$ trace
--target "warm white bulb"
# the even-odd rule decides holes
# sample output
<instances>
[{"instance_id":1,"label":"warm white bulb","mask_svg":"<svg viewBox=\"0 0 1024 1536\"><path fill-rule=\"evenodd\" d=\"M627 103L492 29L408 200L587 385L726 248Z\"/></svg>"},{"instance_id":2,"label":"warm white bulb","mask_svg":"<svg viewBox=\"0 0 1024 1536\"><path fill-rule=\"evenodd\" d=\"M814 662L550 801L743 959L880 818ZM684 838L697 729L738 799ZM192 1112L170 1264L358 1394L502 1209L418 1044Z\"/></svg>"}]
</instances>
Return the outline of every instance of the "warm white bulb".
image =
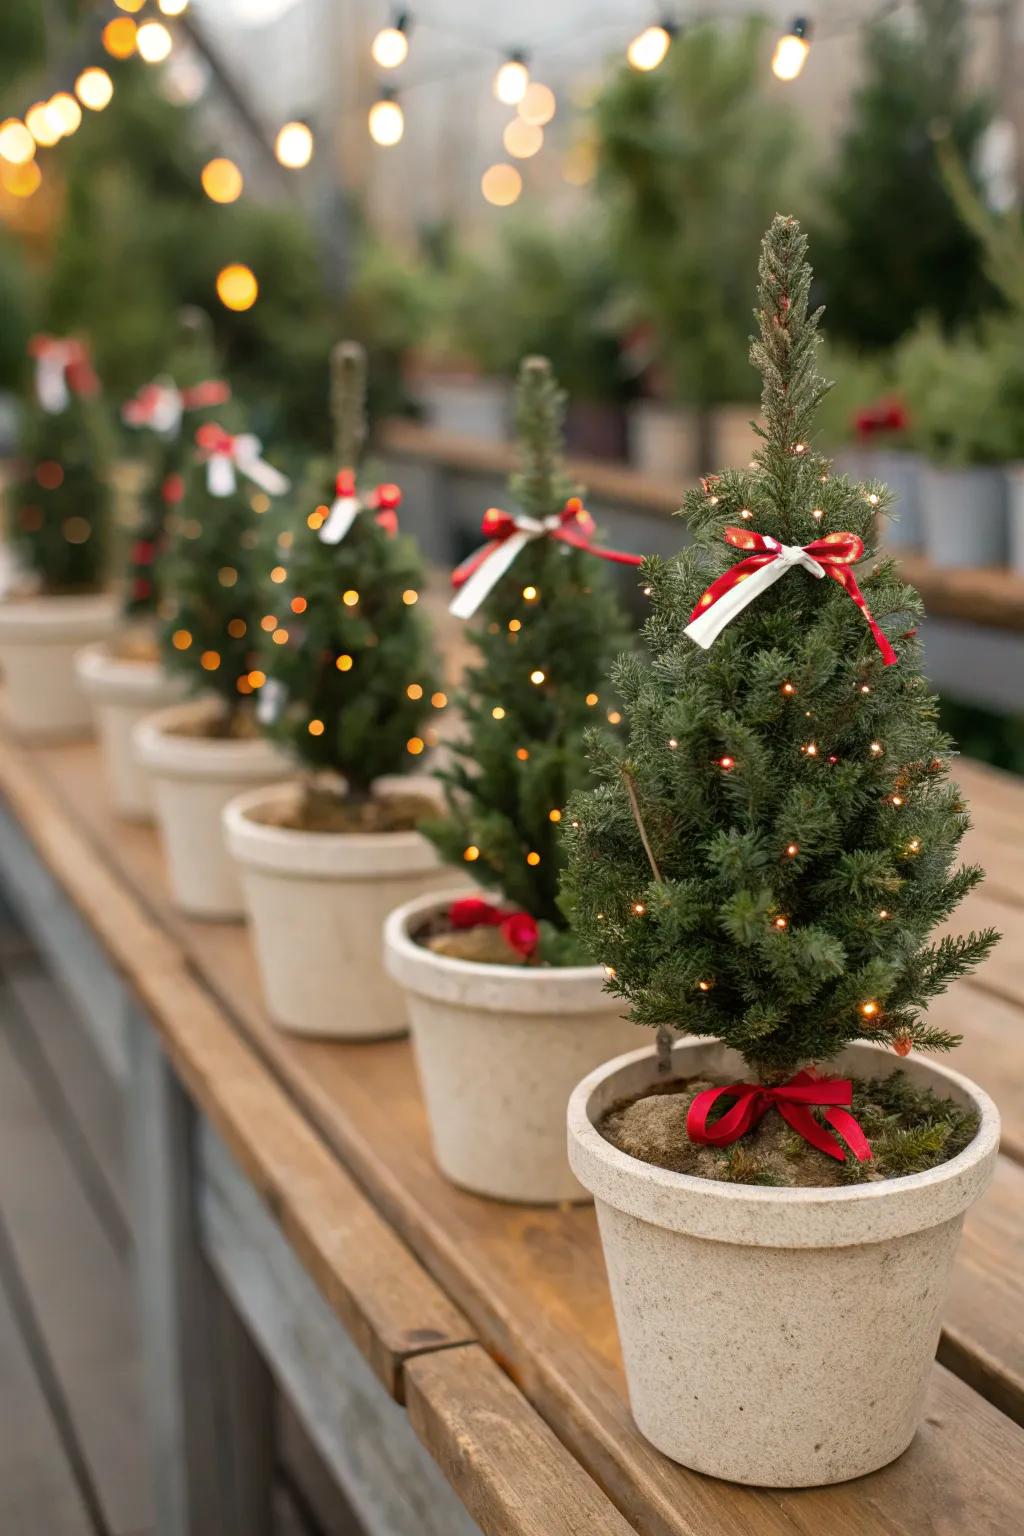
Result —
<instances>
[{"instance_id":1,"label":"warm white bulb","mask_svg":"<svg viewBox=\"0 0 1024 1536\"><path fill-rule=\"evenodd\" d=\"M67 92L60 92L51 98L48 107L48 115L59 125L62 135L67 136L74 133L82 122L82 110L75 98Z\"/></svg>"},{"instance_id":2,"label":"warm white bulb","mask_svg":"<svg viewBox=\"0 0 1024 1536\"><path fill-rule=\"evenodd\" d=\"M390 26L381 29L376 35L371 46L371 54L375 64L384 69L393 69L401 65L408 56L409 48L408 38L405 31L398 27Z\"/></svg>"},{"instance_id":3,"label":"warm white bulb","mask_svg":"<svg viewBox=\"0 0 1024 1536\"><path fill-rule=\"evenodd\" d=\"M523 121L533 126L543 127L554 118L557 105L554 93L548 86L539 82L531 82L518 106L518 114Z\"/></svg>"},{"instance_id":4,"label":"warm white bulb","mask_svg":"<svg viewBox=\"0 0 1024 1536\"><path fill-rule=\"evenodd\" d=\"M506 105L516 105L524 99L529 83L529 73L526 65L519 59L512 58L505 61L499 68L494 77L493 90L496 99Z\"/></svg>"},{"instance_id":5,"label":"warm white bulb","mask_svg":"<svg viewBox=\"0 0 1024 1536\"><path fill-rule=\"evenodd\" d=\"M25 113L25 122L37 144L43 147L51 147L57 143L62 135L62 129L57 114L51 111L49 102L37 102Z\"/></svg>"},{"instance_id":6,"label":"warm white bulb","mask_svg":"<svg viewBox=\"0 0 1024 1536\"><path fill-rule=\"evenodd\" d=\"M308 125L299 121L292 121L283 125L276 136L275 145L275 155L281 165L290 169L301 169L308 165L312 157L314 149L314 137Z\"/></svg>"},{"instance_id":7,"label":"warm white bulb","mask_svg":"<svg viewBox=\"0 0 1024 1536\"><path fill-rule=\"evenodd\" d=\"M147 21L140 26L136 35L136 48L141 58L148 63L153 64L163 62L172 52L173 42L170 31L159 21Z\"/></svg>"},{"instance_id":8,"label":"warm white bulb","mask_svg":"<svg viewBox=\"0 0 1024 1536\"><path fill-rule=\"evenodd\" d=\"M529 158L538 153L544 144L544 133L542 128L517 117L512 120L506 127L503 134L503 142L506 152L513 157L523 159Z\"/></svg>"},{"instance_id":9,"label":"warm white bulb","mask_svg":"<svg viewBox=\"0 0 1024 1536\"><path fill-rule=\"evenodd\" d=\"M779 38L774 51L771 65L773 73L779 80L788 82L794 80L800 75L810 50L810 45L806 38L791 32Z\"/></svg>"},{"instance_id":10,"label":"warm white bulb","mask_svg":"<svg viewBox=\"0 0 1024 1536\"><path fill-rule=\"evenodd\" d=\"M0 158L15 166L27 165L33 158L36 150L35 138L24 123L14 118L9 118L0 125Z\"/></svg>"},{"instance_id":11,"label":"warm white bulb","mask_svg":"<svg viewBox=\"0 0 1024 1536\"><path fill-rule=\"evenodd\" d=\"M86 108L95 111L103 110L109 103L113 94L113 83L107 71L100 67L89 67L80 74L75 83L75 90L79 99Z\"/></svg>"},{"instance_id":12,"label":"warm white bulb","mask_svg":"<svg viewBox=\"0 0 1024 1536\"><path fill-rule=\"evenodd\" d=\"M392 147L401 141L404 131L404 114L399 102L385 98L374 103L370 110L368 120L369 132L374 142L383 147Z\"/></svg>"},{"instance_id":13,"label":"warm white bulb","mask_svg":"<svg viewBox=\"0 0 1024 1536\"><path fill-rule=\"evenodd\" d=\"M168 16L178 16L184 13L188 6L190 0L158 0L160 12Z\"/></svg>"},{"instance_id":14,"label":"warm white bulb","mask_svg":"<svg viewBox=\"0 0 1024 1536\"><path fill-rule=\"evenodd\" d=\"M670 35L664 26L652 25L636 36L627 48L627 60L634 69L647 72L656 69L666 57L671 41Z\"/></svg>"}]
</instances>

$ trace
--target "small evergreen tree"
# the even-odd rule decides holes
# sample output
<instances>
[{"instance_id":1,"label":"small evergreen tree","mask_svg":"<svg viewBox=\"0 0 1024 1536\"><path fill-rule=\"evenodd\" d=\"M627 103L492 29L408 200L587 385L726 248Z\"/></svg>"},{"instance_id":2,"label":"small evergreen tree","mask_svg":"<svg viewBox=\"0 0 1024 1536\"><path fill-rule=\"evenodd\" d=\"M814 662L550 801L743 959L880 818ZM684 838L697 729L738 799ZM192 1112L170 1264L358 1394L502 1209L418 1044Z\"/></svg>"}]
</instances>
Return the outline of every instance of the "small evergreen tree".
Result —
<instances>
[{"instance_id":1,"label":"small evergreen tree","mask_svg":"<svg viewBox=\"0 0 1024 1536\"><path fill-rule=\"evenodd\" d=\"M853 99L851 118L824 190L824 215L817 243L831 330L836 339L870 351L890 347L924 314L933 313L950 328L995 301L994 291L984 278L982 254L976 237L961 221L936 159L937 134L954 146L963 164L971 164L989 117L988 105L965 85L965 62L968 52L963 0L918 0L914 29L907 30L904 17L882 17L866 29L864 40L864 81ZM882 230L899 231L892 240L878 238Z\"/></svg>"},{"instance_id":2,"label":"small evergreen tree","mask_svg":"<svg viewBox=\"0 0 1024 1536\"><path fill-rule=\"evenodd\" d=\"M26 407L21 456L25 472L12 489L11 502L14 512L12 542L19 567L46 594L90 592L102 587L107 567L110 512L106 478L109 460L109 432L100 395L100 387L86 344L79 339L35 336L29 346L36 363L36 385Z\"/></svg>"},{"instance_id":3,"label":"small evergreen tree","mask_svg":"<svg viewBox=\"0 0 1024 1536\"><path fill-rule=\"evenodd\" d=\"M217 424L206 422L195 431L195 451L186 474L183 499L170 521L170 540L163 571L170 599L160 633L162 660L169 671L187 676L196 691L215 694L223 707L226 734L240 728L240 708L248 704L259 681L256 664L260 617L265 609L266 561L260 538L260 520L270 509L270 492L281 494L289 483L261 459L254 467L250 450L257 440L234 437ZM248 477L247 468L259 476L255 483ZM278 579L278 567L270 575Z\"/></svg>"},{"instance_id":4,"label":"small evergreen tree","mask_svg":"<svg viewBox=\"0 0 1024 1536\"><path fill-rule=\"evenodd\" d=\"M424 749L423 719L439 703L426 625L417 604L424 577L413 541L397 535L398 487L390 485L359 491L356 479L365 432L366 364L362 347L350 342L337 345L332 355L332 408L336 470L316 464L298 504L286 575L273 604L279 624L265 636L261 666L281 704L266 711L268 732L310 770L330 772L344 779L350 800L369 799L376 779L411 769Z\"/></svg>"},{"instance_id":5,"label":"small evergreen tree","mask_svg":"<svg viewBox=\"0 0 1024 1536\"><path fill-rule=\"evenodd\" d=\"M592 554L550 535L531 538L485 598L471 632L481 663L468 669L456 701L467 728L452 766L438 773L447 790L447 818L423 827L443 856L547 926L541 944L551 958L555 935L567 927L557 896L563 853L558 824L570 793L589 781L582 741L599 708L607 709L607 671L612 658L625 639L626 627L606 575ZM567 518L568 529L590 527L563 469L561 433L565 400L544 358L529 358L522 364L517 389L517 428L522 468L510 479L510 494L522 513L535 520ZM484 520L485 533L505 515L491 511Z\"/></svg>"},{"instance_id":6,"label":"small evergreen tree","mask_svg":"<svg viewBox=\"0 0 1024 1536\"><path fill-rule=\"evenodd\" d=\"M220 413L231 392L227 384L215 377L216 367L209 320L202 310L184 309L179 318L179 333L165 373L147 385L121 409L126 425L146 430L146 484L140 499L128 555L124 597L124 614L134 620L148 620L159 613L163 585L162 556L166 547L168 518L182 501L189 459L194 449L194 431Z\"/></svg>"},{"instance_id":7,"label":"small evergreen tree","mask_svg":"<svg viewBox=\"0 0 1024 1536\"><path fill-rule=\"evenodd\" d=\"M983 876L979 867L952 867L969 818L949 774L950 740L938 729L914 628L922 604L886 558L863 578L863 595L882 629L874 639L850 581L857 549L842 551L849 532L874 556L885 488L835 477L809 443L816 407L827 387L815 368L818 314L807 314L811 274L797 222L777 215L762 247L755 363L763 373L763 441L752 469L716 477L688 495L683 509L696 542L672 560L646 563L654 610L645 630L651 657L623 657L613 675L625 702L629 741L619 749L594 740L591 756L601 784L571 802L565 897L585 948L608 966L610 989L628 1000L638 1023L720 1038L741 1052L762 1081L774 1081L808 1062L827 1061L849 1041L864 1038L909 1048L949 1049L959 1038L927 1023L927 1002L982 960L998 937L990 930L930 942L930 935ZM706 651L687 634L708 587L736 561L725 530L744 553L766 536L791 546L839 538L837 579L813 580L805 569L786 570L730 621ZM886 665L884 630L898 662Z\"/></svg>"}]
</instances>

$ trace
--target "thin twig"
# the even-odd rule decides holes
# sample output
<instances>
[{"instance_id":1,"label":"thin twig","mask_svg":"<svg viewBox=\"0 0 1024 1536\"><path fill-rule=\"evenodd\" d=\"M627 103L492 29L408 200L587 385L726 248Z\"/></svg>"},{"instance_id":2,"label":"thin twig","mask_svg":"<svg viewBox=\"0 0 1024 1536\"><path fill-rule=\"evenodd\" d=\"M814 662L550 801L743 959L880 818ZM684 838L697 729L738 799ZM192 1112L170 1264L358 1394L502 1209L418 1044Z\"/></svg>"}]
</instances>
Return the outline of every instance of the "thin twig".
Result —
<instances>
[{"instance_id":1,"label":"thin twig","mask_svg":"<svg viewBox=\"0 0 1024 1536\"><path fill-rule=\"evenodd\" d=\"M662 876L649 839L641 813L634 780L631 770L623 764L621 772L630 802L632 813L655 880L661 884Z\"/></svg>"}]
</instances>

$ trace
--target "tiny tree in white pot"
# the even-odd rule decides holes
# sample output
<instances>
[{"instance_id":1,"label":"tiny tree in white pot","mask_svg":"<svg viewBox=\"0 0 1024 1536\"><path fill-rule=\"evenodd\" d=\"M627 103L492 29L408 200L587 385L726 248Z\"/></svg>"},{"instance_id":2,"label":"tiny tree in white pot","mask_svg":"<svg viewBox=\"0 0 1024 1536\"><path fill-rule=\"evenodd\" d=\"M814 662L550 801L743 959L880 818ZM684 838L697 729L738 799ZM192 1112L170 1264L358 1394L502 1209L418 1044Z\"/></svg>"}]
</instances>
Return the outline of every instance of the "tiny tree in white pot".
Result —
<instances>
[{"instance_id":1,"label":"tiny tree in white pot","mask_svg":"<svg viewBox=\"0 0 1024 1536\"><path fill-rule=\"evenodd\" d=\"M650 654L623 658L614 674L627 724L622 747L593 744L599 786L570 802L567 898L576 931L636 1020L658 1028L662 1046L602 1067L577 1088L570 1103L570 1161L595 1196L637 1423L658 1448L690 1467L741 1482L790 1486L845 1480L887 1463L906 1447L918 1424L962 1214L988 1182L999 1131L993 1104L969 1081L911 1052L949 1050L957 1038L927 1020L927 1002L984 958L998 936L930 937L982 877L977 867L952 867L968 821L957 787L949 781L950 742L938 728L914 630L921 603L888 559L858 567L876 549L886 490L833 476L810 440L816 406L827 386L816 371L817 315L807 313L811 274L798 224L779 215L763 242L754 361L762 372L765 431L752 469L708 478L683 504L695 542L674 560L647 562L653 609L646 633Z\"/></svg>"}]
</instances>

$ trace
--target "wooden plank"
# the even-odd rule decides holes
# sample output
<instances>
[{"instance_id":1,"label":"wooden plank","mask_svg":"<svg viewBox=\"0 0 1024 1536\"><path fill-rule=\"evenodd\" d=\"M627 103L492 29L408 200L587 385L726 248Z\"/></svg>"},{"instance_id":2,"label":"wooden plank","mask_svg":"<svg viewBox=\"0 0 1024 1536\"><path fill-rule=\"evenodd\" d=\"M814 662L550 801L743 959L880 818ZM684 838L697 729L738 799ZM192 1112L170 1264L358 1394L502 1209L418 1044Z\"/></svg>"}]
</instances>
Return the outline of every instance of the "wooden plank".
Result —
<instances>
[{"instance_id":1,"label":"wooden plank","mask_svg":"<svg viewBox=\"0 0 1024 1536\"><path fill-rule=\"evenodd\" d=\"M489 1536L628 1536L632 1529L526 1402L495 1362L476 1345L410 1361L406 1371L408 1411L411 1423L466 1506Z\"/></svg>"},{"instance_id":2,"label":"wooden plank","mask_svg":"<svg viewBox=\"0 0 1024 1536\"><path fill-rule=\"evenodd\" d=\"M0 1434L0 1530L13 1536L32 1532L44 1536L95 1536L93 1526L79 1492L5 1292L0 1285L0 1403L4 1404L3 1430Z\"/></svg>"},{"instance_id":3,"label":"wooden plank","mask_svg":"<svg viewBox=\"0 0 1024 1536\"><path fill-rule=\"evenodd\" d=\"M111 1235L126 1253L131 1245L128 1227L128 1195L124 1139L124 1106L121 1092L98 1055L92 1040L33 951L4 971L12 999L23 1015L35 1060L34 1078L38 1088L60 1117L59 1130L84 1180Z\"/></svg>"},{"instance_id":4,"label":"wooden plank","mask_svg":"<svg viewBox=\"0 0 1024 1536\"><path fill-rule=\"evenodd\" d=\"M147 1527L152 1515L147 1451L141 1420L141 1399L130 1281L123 1254L118 1254L85 1198L73 1163L49 1122L11 1046L9 1006L4 998L4 1023L0 1046L0 1207L41 1335L65 1399L111 1535L126 1536Z\"/></svg>"},{"instance_id":5,"label":"wooden plank","mask_svg":"<svg viewBox=\"0 0 1024 1536\"><path fill-rule=\"evenodd\" d=\"M1015 572L1003 568L967 569L948 569L935 566L925 556L905 554L900 556L900 571L904 579L916 587L923 597L928 615L975 623L984 627L1018 631L1024 627L1024 578Z\"/></svg>"},{"instance_id":6,"label":"wooden plank","mask_svg":"<svg viewBox=\"0 0 1024 1536\"><path fill-rule=\"evenodd\" d=\"M94 773L79 759L72 774L67 753L51 753L35 759L91 829L97 854L104 847L165 927L181 939L193 963L260 1053L384 1214L471 1317L486 1348L505 1363L515 1383L631 1522L655 1536L748 1531L754 1510L759 1536L792 1535L795 1507L818 1507L819 1495L766 1493L747 1496L672 1466L641 1440L629 1417L603 1267L592 1212L513 1209L475 1199L449 1187L433 1165L409 1048L405 1043L341 1047L287 1037L269 1026L258 998L248 937L238 928L183 924L160 901L159 853L152 835L137 829L115 841ZM959 1382L936 1372L940 1403L952 1405L930 1424L898 1467L857 1484L828 1491L827 1514L834 1528L866 1536L945 1529L965 1490L981 1500L976 1473L990 1464L989 1443L1001 1446L983 1502L991 1530L1011 1529L1024 1496L1024 1436ZM984 1351L984 1335L969 1341L979 1358ZM874 1491L894 1489L891 1505ZM985 1327L983 1318L968 1320L969 1327Z\"/></svg>"},{"instance_id":7,"label":"wooden plank","mask_svg":"<svg viewBox=\"0 0 1024 1536\"><path fill-rule=\"evenodd\" d=\"M367 1536L478 1536L477 1528L454 1498L416 1438L402 1409L387 1395L337 1321L215 1133L203 1127L199 1139L201 1235L213 1267L265 1353L319 1451L324 1457Z\"/></svg>"},{"instance_id":8,"label":"wooden plank","mask_svg":"<svg viewBox=\"0 0 1024 1536\"><path fill-rule=\"evenodd\" d=\"M302 1260L388 1390L400 1393L401 1363L408 1356L475 1337L465 1319L403 1246L206 994L189 975L175 945L152 923L68 818L56 813L38 778L7 745L0 745L0 780L43 855L58 871L68 894L88 919L118 968L129 973L146 1010L161 1031L171 1062L192 1097L214 1124L259 1191Z\"/></svg>"}]
</instances>

